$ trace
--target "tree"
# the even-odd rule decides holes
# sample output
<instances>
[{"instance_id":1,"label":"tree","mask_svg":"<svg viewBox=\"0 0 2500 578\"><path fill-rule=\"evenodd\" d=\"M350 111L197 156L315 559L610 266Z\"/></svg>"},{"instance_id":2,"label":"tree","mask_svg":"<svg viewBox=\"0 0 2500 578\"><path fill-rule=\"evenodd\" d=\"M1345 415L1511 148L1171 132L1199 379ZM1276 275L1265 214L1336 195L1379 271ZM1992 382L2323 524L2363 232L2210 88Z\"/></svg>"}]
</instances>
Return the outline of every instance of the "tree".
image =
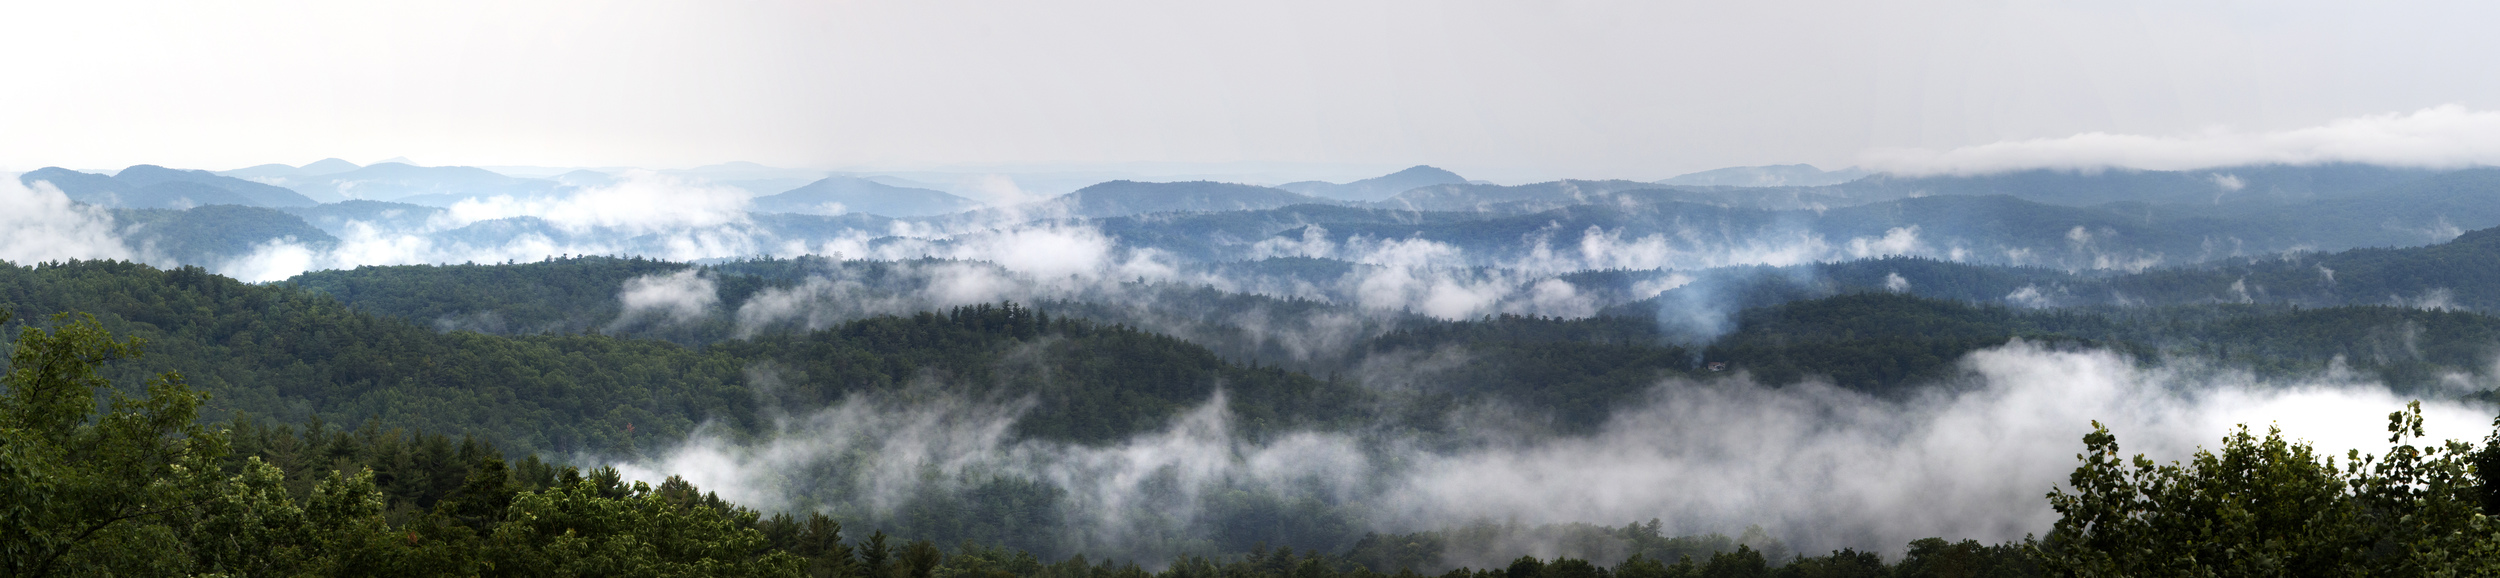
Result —
<instances>
[{"instance_id":1,"label":"tree","mask_svg":"<svg viewBox=\"0 0 2500 578\"><path fill-rule=\"evenodd\" d=\"M2244 427L2225 438L2221 452L2199 451L2186 462L2159 465L2140 455L2122 460L2115 436L2096 422L2068 489L2049 493L2051 506L2062 516L2045 538L2030 543L2045 573L2053 576L2258 575L2491 575L2500 571L2500 527L2481 515L2477 484L2469 463L2473 447L2453 440L2436 447L2417 447L2408 441L2424 437L2419 402L2390 415L2391 450L2378 458L2350 451L2343 466L2317 456L2308 444L2286 441L2276 428L2260 439Z\"/></svg>"},{"instance_id":2,"label":"tree","mask_svg":"<svg viewBox=\"0 0 2500 578\"><path fill-rule=\"evenodd\" d=\"M1510 564L1505 573L1506 578L1540 578L1544 572L1546 566L1544 562L1532 556L1523 556Z\"/></svg>"},{"instance_id":3,"label":"tree","mask_svg":"<svg viewBox=\"0 0 2500 578\"><path fill-rule=\"evenodd\" d=\"M1735 551L1716 553L1707 564L1701 567L1698 574L1704 578L1753 578L1769 576L1768 562L1759 551L1751 549L1749 545L1740 544Z\"/></svg>"},{"instance_id":4,"label":"tree","mask_svg":"<svg viewBox=\"0 0 2500 578\"><path fill-rule=\"evenodd\" d=\"M515 495L503 523L495 527L486 545L486 556L497 576L798 576L804 572L804 560L788 552L771 550L763 534L753 528L753 514L728 511L702 504L677 504L638 481L624 498L605 498L597 482L587 480L565 487Z\"/></svg>"},{"instance_id":5,"label":"tree","mask_svg":"<svg viewBox=\"0 0 2500 578\"><path fill-rule=\"evenodd\" d=\"M180 373L165 373L147 381L147 397L130 397L98 374L98 367L109 361L139 357L142 340L116 341L91 315L54 315L51 332L28 326L20 334L5 378L0 378L0 575L31 576L100 573L142 575L175 573L184 557L159 555L183 550L178 534L166 520L220 497L219 461L227 449L223 438L204 431L194 420L204 396L187 388ZM95 415L99 391L108 401L106 414Z\"/></svg>"}]
</instances>

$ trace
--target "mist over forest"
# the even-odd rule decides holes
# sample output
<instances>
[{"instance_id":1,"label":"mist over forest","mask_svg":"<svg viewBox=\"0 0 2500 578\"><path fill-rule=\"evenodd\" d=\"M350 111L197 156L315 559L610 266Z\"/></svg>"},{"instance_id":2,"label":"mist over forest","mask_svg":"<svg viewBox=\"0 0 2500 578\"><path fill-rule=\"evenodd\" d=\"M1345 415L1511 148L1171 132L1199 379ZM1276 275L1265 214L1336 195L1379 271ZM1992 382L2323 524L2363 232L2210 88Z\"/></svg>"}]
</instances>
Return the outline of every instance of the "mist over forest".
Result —
<instances>
[{"instance_id":1,"label":"mist over forest","mask_svg":"<svg viewBox=\"0 0 2500 578\"><path fill-rule=\"evenodd\" d=\"M2097 429L2163 464L2224 448L2234 427L2274 428L2328 456L2390 453L2386 415L2411 411L2426 440L2483 440L2500 393L2500 170L2346 163L2264 164L2181 171L2052 169L1920 175L1794 165L1722 169L1654 182L1575 179L1501 186L1425 165L1349 183L1108 180L998 199L1002 176L939 181L734 164L673 171L583 169L518 177L481 168L330 160L212 172L141 165L109 173L44 167L1 182L0 304L17 348L93 315L96 329L146 343L97 375L127 385L170 370L204 396L195 417L229 436L220 471L280 477L301 495L328 471L363 472L383 525L448 541L497 539L513 496L650 497L727 516L720 531L760 536L754 560L845 576L991 571L1014 575L1101 572L1312 564L1326 572L1598 572L1645 578L1748 564L1798 575L1957 561L1999 576L2038 574L2040 542L2075 516L2043 496L2079 490L2078 451Z\"/></svg>"}]
</instances>

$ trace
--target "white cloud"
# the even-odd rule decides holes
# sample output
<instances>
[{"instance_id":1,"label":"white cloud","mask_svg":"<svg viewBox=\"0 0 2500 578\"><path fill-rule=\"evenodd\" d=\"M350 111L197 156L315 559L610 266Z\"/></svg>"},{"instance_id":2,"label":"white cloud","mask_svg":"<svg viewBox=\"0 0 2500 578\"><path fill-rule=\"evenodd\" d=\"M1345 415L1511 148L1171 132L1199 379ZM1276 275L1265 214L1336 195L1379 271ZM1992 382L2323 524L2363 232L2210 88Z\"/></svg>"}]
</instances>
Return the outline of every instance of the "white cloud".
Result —
<instances>
[{"instance_id":1,"label":"white cloud","mask_svg":"<svg viewBox=\"0 0 2500 578\"><path fill-rule=\"evenodd\" d=\"M2313 441L2322 455L2385 450L2384 416L2407 400L2343 371L2279 381L2185 361L2149 367L2110 352L2060 350L2018 342L1968 355L1969 387L1935 387L1905 399L1888 399L1815 382L1773 387L1743 378L1662 381L1586 436L1550 436L1519 428L1470 427L1462 443L1323 432L1283 433L1252 442L1237 434L1220 395L1158 430L1105 445L1064 444L1009 435L1032 401L985 403L932 393L903 395L915 404L858 395L814 415L785 421L776 433L748 446L708 434L619 468L642 480L680 474L735 501L773 509L803 502L801 495L851 486L857 495L806 497L864 505L870 517L893 516L905 496L931 488L959 492L967 475L1021 477L1062 489L1072 528L1089 553L1167 559L1153 530L1206 517L1200 494L1230 488L1307 495L1354 510L1368 531L1396 532L1440 528L1485 519L1527 524L1578 522L1613 524L1659 517L1669 533L1734 532L1756 523L1808 551L1845 547L1897 552L1908 540L1940 535L1996 542L2043 532L2055 517L2042 496L2063 484L2093 420L2110 426L2128 452L2168 461L2212 445L2237 424L2283 427L2288 437ZM2479 439L2487 416L2479 407L2433 402L2424 405L2433 439ZM1521 420L1497 408L1452 418L1475 425ZM801 484L790 472L833 472L833 484ZM1456 364L1422 358L1402 358L1410 366Z\"/></svg>"},{"instance_id":2,"label":"white cloud","mask_svg":"<svg viewBox=\"0 0 2500 578\"><path fill-rule=\"evenodd\" d=\"M1853 258L1860 259L1885 256L1920 254L1925 247L1919 240L1919 225L1906 226L1888 229L1882 237L1870 238L1852 238L1848 244L1848 255Z\"/></svg>"},{"instance_id":3,"label":"white cloud","mask_svg":"<svg viewBox=\"0 0 2500 578\"><path fill-rule=\"evenodd\" d=\"M33 188L22 185L16 174L0 175L0 259L22 265L43 261L81 259L137 259L136 254L116 233L111 216L103 210L76 203L48 183L40 182Z\"/></svg>"},{"instance_id":4,"label":"white cloud","mask_svg":"<svg viewBox=\"0 0 2500 578\"><path fill-rule=\"evenodd\" d=\"M2028 284L2008 294L2004 299L2009 303L2020 307L2031 308L2043 308L2053 306L2057 303L2052 297L2045 293L2036 285L2028 285Z\"/></svg>"},{"instance_id":5,"label":"white cloud","mask_svg":"<svg viewBox=\"0 0 2500 578\"><path fill-rule=\"evenodd\" d=\"M715 282L697 269L689 268L675 273L648 275L627 280L617 295L623 312L612 326L622 326L651 315L660 315L673 322L683 322L700 318L720 302Z\"/></svg>"},{"instance_id":6,"label":"white cloud","mask_svg":"<svg viewBox=\"0 0 2500 578\"><path fill-rule=\"evenodd\" d=\"M2445 105L2403 114L2390 113L2341 119L2318 126L2284 131L2251 133L2218 128L2193 133L2163 136L2093 132L2064 137L2000 142L1949 149L1878 149L1863 154L1863 167L1904 175L1963 175L2034 169L2091 170L2114 168L2157 170L2184 170L2258 164L2363 163L2396 166L2443 168L2500 164L2500 111L2473 110L2459 105ZM2238 179L2216 179L2217 184L2230 191Z\"/></svg>"},{"instance_id":7,"label":"white cloud","mask_svg":"<svg viewBox=\"0 0 2500 578\"><path fill-rule=\"evenodd\" d=\"M518 198L507 196L463 200L450 207L451 218L463 223L524 216L540 218L568 231L578 232L604 228L635 232L647 232L719 226L746 222L749 192L733 187L712 185L648 171L630 171L610 185L580 189L551 198Z\"/></svg>"}]
</instances>

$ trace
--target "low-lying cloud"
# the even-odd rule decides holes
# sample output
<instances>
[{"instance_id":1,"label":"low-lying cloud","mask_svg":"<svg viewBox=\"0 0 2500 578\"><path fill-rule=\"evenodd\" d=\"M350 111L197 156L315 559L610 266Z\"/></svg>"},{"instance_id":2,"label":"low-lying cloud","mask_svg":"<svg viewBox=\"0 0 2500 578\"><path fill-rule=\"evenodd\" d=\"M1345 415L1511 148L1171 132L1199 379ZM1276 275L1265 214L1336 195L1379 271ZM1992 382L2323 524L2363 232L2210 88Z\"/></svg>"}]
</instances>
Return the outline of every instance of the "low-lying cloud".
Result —
<instances>
[{"instance_id":1,"label":"low-lying cloud","mask_svg":"<svg viewBox=\"0 0 2500 578\"><path fill-rule=\"evenodd\" d=\"M34 188L23 185L16 174L0 175L0 215L0 260L23 264L45 261L79 259L137 259L136 252L124 242L115 229L112 217L103 210L75 203L48 183L39 182Z\"/></svg>"},{"instance_id":2,"label":"low-lying cloud","mask_svg":"<svg viewBox=\"0 0 2500 578\"><path fill-rule=\"evenodd\" d=\"M498 196L463 200L452 204L448 213L452 221L462 224L518 217L537 218L568 232L578 233L605 230L636 234L716 227L747 222L750 193L740 189L645 171L633 171L607 185L577 189L565 194L546 197Z\"/></svg>"},{"instance_id":3,"label":"low-lying cloud","mask_svg":"<svg viewBox=\"0 0 2500 578\"><path fill-rule=\"evenodd\" d=\"M254 282L276 281L309 271L379 265L482 263L537 260L558 255L639 255L679 261L805 253L805 244L793 247L749 221L746 191L648 172L634 172L606 185L573 189L542 197L499 196L464 200L432 218L415 224L350 220L334 234L340 241L334 246L316 246L283 238L264 242L249 253L209 266L221 273Z\"/></svg>"},{"instance_id":4,"label":"low-lying cloud","mask_svg":"<svg viewBox=\"0 0 2500 578\"><path fill-rule=\"evenodd\" d=\"M2091 170L2114 168L2157 170L2186 170L2258 164L2364 163L2392 166L2447 168L2500 164L2500 111L2479 111L2452 104L2405 113L2391 113L2340 119L2319 126L2281 131L2252 133L2219 128L2196 133L2164 136L2093 132L2064 137L2008 141L1943 150L1923 149L1880 149L1863 154L1862 167L1908 176L1981 174L2032 169ZM2216 180L2225 190L2234 189L2230 181Z\"/></svg>"},{"instance_id":5,"label":"low-lying cloud","mask_svg":"<svg viewBox=\"0 0 2500 578\"><path fill-rule=\"evenodd\" d=\"M619 318L612 324L612 328L629 324L648 318L660 318L672 322L686 322L704 317L720 301L716 283L697 269L687 269L676 273L661 275L651 275L627 280L618 295L621 311Z\"/></svg>"},{"instance_id":6,"label":"low-lying cloud","mask_svg":"<svg viewBox=\"0 0 2500 578\"><path fill-rule=\"evenodd\" d=\"M1774 387L1736 378L1661 381L1588 436L1550 436L1501 427L1499 406L1452 414L1458 438L1431 440L1369 431L1306 431L1250 442L1235 432L1220 395L1157 431L1109 445L1092 446L1016 438L1011 425L1030 403L971 400L927 393L891 398L856 396L819 413L787 419L765 440L742 445L725 436L699 434L684 444L619 466L642 480L677 474L739 502L779 510L808 504L869 526L892 523L913 492L960 492L997 478L1044 483L1060 493L1068 548L1093 554L1158 560L1205 548L1168 540L1176 530L1221 521L1208 496L1226 492L1262 493L1329 504L1369 531L1395 532L1442 528L1483 520L1530 524L1581 522L1613 524L1658 517L1670 534L1731 533L1755 524L1807 552L1842 547L1896 551L1909 540L1934 536L2003 541L2043 532L2055 518L2042 496L2062 484L2094 419L2113 428L2127 451L2170 460L2214 444L2235 425L2277 426L2331 454L2384 451L2384 417L2407 400L2341 371L2291 380L2271 380L2188 361L2147 368L2114 353L2055 349L2019 342L1968 355L1963 378L1905 399L1887 399L1816 383ZM2487 432L2487 408L2452 402L2425 403L2435 439L2477 439ZM834 480L797 480L790 472L817 472Z\"/></svg>"}]
</instances>

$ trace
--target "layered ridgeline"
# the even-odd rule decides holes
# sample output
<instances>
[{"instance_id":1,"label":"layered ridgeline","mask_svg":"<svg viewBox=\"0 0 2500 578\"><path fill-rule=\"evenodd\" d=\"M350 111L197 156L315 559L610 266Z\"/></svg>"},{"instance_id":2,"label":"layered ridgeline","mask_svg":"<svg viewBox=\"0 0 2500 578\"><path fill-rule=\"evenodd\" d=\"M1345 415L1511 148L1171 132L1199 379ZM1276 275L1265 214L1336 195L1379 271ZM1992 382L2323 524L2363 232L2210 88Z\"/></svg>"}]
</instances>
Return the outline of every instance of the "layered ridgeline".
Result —
<instances>
[{"instance_id":1,"label":"layered ridgeline","mask_svg":"<svg viewBox=\"0 0 2500 578\"><path fill-rule=\"evenodd\" d=\"M848 320L973 304L965 299L1013 299L1096 321L1145 328L1191 341L1228 358L1284 365L1317 375L1359 372L1372 356L1369 344L1408 329L1437 331L1449 323L1363 303L1358 289L1403 272L1377 266L1307 258L1284 258L1195 268L1179 281L1089 283L1062 288L988 263L930 260L895 262L810 259L743 261L696 267L654 261L580 258L526 264L378 267L306 274L289 283L335 296L353 307L443 329L470 329L510 335L604 331L703 346L740 336L824 328ZM2292 366L2269 360L2259 366L2309 367L2337 358L2370 368L2410 364L2423 348L2356 337L2413 335L2431 319L2477 319L2494 311L2491 271L2500 271L2498 228L2425 247L2295 255L2121 274L2080 274L2046 269L1973 265L1918 258L1889 258L1784 267L1728 267L1694 271L1626 270L1573 273L1548 279L1482 277L1496 291L1532 295L1552 281L1563 282L1598 318L1554 323L1615 327L1612 342L1659 348L1657 354L1696 363L1701 348L1757 325L1739 312L1797 301L1870 293L1923 297L1966 310L1986 309L2004 318L2079 316L2099 325L2061 325L2054 333L2095 343L2131 343L2136 351L2189 349L2198 355L2234 358L2274 348L2252 340L2291 338L2285 333L2242 334L2205 327L2226 318L2327 319L2320 307L2376 320L2336 329L2346 345L2332 352L2304 346ZM1923 367L1949 365L1963 352L2038 331L2009 320L1992 326L1985 339L1921 358ZM1261 294L1275 286L1350 288L1312 298ZM2419 367L2384 376L2411 388L2432 374ZM2432 340L2433 347L2478 348L2480 341ZM2468 369L2476 363L2451 354L2437 364ZM1192 279L1210 279L1233 290L1217 290ZM1894 371L1885 385L1912 374Z\"/></svg>"},{"instance_id":2,"label":"layered ridgeline","mask_svg":"<svg viewBox=\"0 0 2500 578\"><path fill-rule=\"evenodd\" d=\"M1103 182L1017 206L980 206L962 190L941 191L889 177L828 175L756 167L653 173L576 173L524 180L473 168L380 164L335 172L244 170L225 175L137 166L113 176L48 168L20 175L21 183L58 188L74 201L121 210L116 222L135 254L157 265L190 264L267 281L300 271L383 263L499 262L555 254L643 255L683 261L836 253L889 260L928 257L996 260L993 247L1039 231L1082 232L1156 265L1231 263L1277 257L1302 257L1387 265L1421 262L1541 275L1603 269L1692 269L1737 265L1788 265L1895 256L2082 272L2139 270L2288 253L2424 245L2500 224L2500 173L2488 168L2442 171L2342 165L2241 167L2187 172L2140 171L2056 172L1908 178L1880 174L1837 184L1741 186L1578 180L1512 185L1474 183L1426 166L1344 185L1312 182L1269 187L1224 182ZM149 224L187 220L248 226L174 230ZM251 196L290 191L336 201L326 204ZM192 196L138 192L172 186L202 189Z\"/></svg>"},{"instance_id":3,"label":"layered ridgeline","mask_svg":"<svg viewBox=\"0 0 2500 578\"><path fill-rule=\"evenodd\" d=\"M754 199L750 209L758 212L838 215L848 213L864 213L893 217L914 217L940 215L967 211L980 208L982 203L944 192L920 188L897 186L859 177L836 176L815 181L801 187Z\"/></svg>"},{"instance_id":4,"label":"layered ridgeline","mask_svg":"<svg viewBox=\"0 0 2500 578\"><path fill-rule=\"evenodd\" d=\"M47 183L75 201L100 206L143 209L183 209L207 205L233 205L263 207L295 207L317 205L316 201L290 189L198 170L176 170L153 165L134 165L109 176L50 167L19 175L23 183Z\"/></svg>"},{"instance_id":5,"label":"layered ridgeline","mask_svg":"<svg viewBox=\"0 0 2500 578\"><path fill-rule=\"evenodd\" d=\"M831 576L878 578L974 574L1024 576L1382 576L1422 569L1455 578L1750 576L2008 576L2193 572L2232 561L2231 535L2280 534L2266 559L2334 572L2491 571L2483 497L2494 486L2468 464L2500 463L2500 444L2420 447L2422 411L2391 415L2398 445L2375 470L2343 469L2276 435L2237 434L2183 468L2129 470L2107 428L2085 436L2085 462L2048 503L2057 514L2046 537L1997 545L1916 539L1898 559L1852 548L1807 557L1766 534L1670 536L1657 521L1623 526L1476 524L1426 532L1370 533L1358 505L1239 479L1217 483L1168 468L1129 504L1084 502L1098 496L1028 472L1082 472L1158 445L1190 454L1192 435L1243 435L1247 462L1315 457L1305 435L1378 419L1337 413L1380 394L1274 370L1233 366L1177 340L1057 317L1010 305L846 323L837 329L733 340L700 351L606 335L507 337L430 330L353 310L297 288L242 285L193 270L162 271L112 262L9 269L6 298L17 309L83 308L106 312L101 323L64 316L20 324L0 409L8 412L6 486L30 515L5 519L11 574L218 572L401 575L537 574ZM636 357L678 367L746 364L745 393L784 409L826 403L810 393L851 397L840 409L778 429L777 453L867 441L772 478L796 499L738 490L790 515L765 515L674 476L655 486L624 481L630 471L561 467L495 442L406 433L409 428L477 432L521 443L495 422L599 423L597 416L488 414L497 405L552 408L528 378L588 378L555 388L643 417L704 403L666 385L600 389L589 381ZM2085 313L2029 313L1869 292L1745 312L1740 331L1713 347L1878 363L1914 356L1896 351L1859 357L1820 348L1901 344L1942 354L2007 332L2049 341L2073 335L2130 335ZM1654 327L1621 321L1500 318L1399 330L1374 347L1509 348L1595 356L1557 362L1571 369L1607 365L1605 350L1653 345ZM1020 438L1028 457L1068 469L961 471L896 452L929 435ZM2325 321L2228 309L2201 313L2245 325L2220 332L2292 333L2372 318L2380 309L2325 310ZM1222 400L1228 405L1190 412L1160 442L1095 445L1083 441L1135 434L1165 397ZM323 390L364 372L412 395L374 405L423 408L360 415L322 405L367 383ZM961 432L983 410L948 407L950 397L1016 395L1030 412L986 425L1018 431ZM140 394L125 386L106 419L88 428L95 389L159 366L186 367ZM2487 340L2491 320L2463 312L2408 318L2395 319L2444 328L2439 342ZM188 382L225 401L232 425L213 430L192 426L201 404ZM1064 552L1163 552L1158 572ZM271 416L287 405L316 407L304 427L264 427L244 406ZM901 495L883 480L842 475L893 460L907 461ZM1109 513L1164 537L1106 534L1090 520ZM2325 353L2298 342L2274 344L2267 354L2297 361ZM608 452L640 453L631 421ZM492 383L455 377L462 364L497 372ZM1051 416L1072 416L1095 431L1054 431ZM366 424L350 432L323 425L333 411ZM921 382L895 390L887 379L919 367ZM1241 404L1275 390L1302 404ZM264 350L289 351L296 360L273 372ZM1222 381L1225 393L1155 386ZM1498 388L1538 380L1524 375L1473 382ZM1111 400L1068 394L1110 383ZM872 382L852 391L814 386L853 380ZM116 343L107 327L144 339ZM2271 496L2298 493L2297 508ZM142 558L128 544L157 545Z\"/></svg>"},{"instance_id":6,"label":"layered ridgeline","mask_svg":"<svg viewBox=\"0 0 2500 578\"><path fill-rule=\"evenodd\" d=\"M208 269L83 262L8 269L2 299L27 324L54 328L49 312L94 311L111 331L148 338L151 355L107 369L124 384L157 369L185 371L214 423L373 425L345 444L334 427L254 436L303 501L326 464L372 465L396 530L435 512L487 537L499 526L445 488L492 470L482 455L508 458L507 487L543 492L573 487L556 464L581 466L582 496L692 504L691 486L720 493L703 507L794 513L787 525L730 521L811 560L831 549L799 514L821 514L852 529L936 542L913 569L1033 574L1077 552L1217 572L1186 559L1207 554L1242 572L1504 568L1503 575L1672 575L1682 552L1716 575L1750 569L1737 547L1786 572L1879 566L1857 551L1798 560L1793 553L1901 546L1932 535L1993 543L1917 542L1909 556L2018 573L2029 564L2086 564L2009 540L2056 531L2114 553L2217 543L2191 536L2080 537L2058 520L2137 503L2043 504L2048 489L2115 492L2141 480L2110 472L2092 489L2066 483L2074 442L2097 419L2158 458L2184 458L2214 438L2208 424L2276 419L2239 408L2390 407L2421 397L2434 422L2479 430L2490 393L2492 233L2490 172L2322 167L1906 179L1878 176L1825 186L1739 186L1578 180L1503 187L1408 170L1427 185L1384 195L1387 177L1360 188L1117 181L1024 207L902 217L858 213L836 198L799 213L758 212L758 199L828 178L722 166L709 184L685 175L566 174L493 196L425 197L423 183L476 174L379 166L406 180L343 179L358 167L276 170L251 182L354 182L407 203L359 200L310 206L174 205L96 212L142 260ZM2317 544L2393 535L2364 508L2342 522L2278 516L2248 523L2346 528ZM2345 500L2379 483L2290 468ZM2307 456L2250 437L2226 446L2289 465ZM670 260L562 257L549 254L662 254ZM2324 453L2371 447L2326 433ZM682 481L639 494L621 480L665 481ZM2312 567L2389 563L2378 553ZM1650 516L1661 525L1581 526Z\"/></svg>"},{"instance_id":7,"label":"layered ridgeline","mask_svg":"<svg viewBox=\"0 0 2500 578\"><path fill-rule=\"evenodd\" d=\"M178 370L215 397L204 409L214 419L244 413L295 423L317 418L344 424L375 420L388 427L476 435L519 453L624 452L680 440L702 422L757 432L771 411L807 411L854 395L903 394L917 385L941 385L951 394L982 398L1029 399L1043 409L1020 421L1018 434L1072 441L1106 440L1152 429L1212 397L1221 383L1231 410L1281 428L1349 420L1359 393L1345 384L1230 363L1193 344L1128 328L1048 315L1010 304L861 319L814 331L781 333L699 347L589 333L539 333L505 336L453 331L356 310L329 296L285 286L255 286L189 268L168 271L113 261L0 268L0 300L33 322L53 312L93 312L109 330L149 340L152 356L123 368L132 375ZM510 283L543 291L562 284ZM613 289L588 293L613 299Z\"/></svg>"}]
</instances>

